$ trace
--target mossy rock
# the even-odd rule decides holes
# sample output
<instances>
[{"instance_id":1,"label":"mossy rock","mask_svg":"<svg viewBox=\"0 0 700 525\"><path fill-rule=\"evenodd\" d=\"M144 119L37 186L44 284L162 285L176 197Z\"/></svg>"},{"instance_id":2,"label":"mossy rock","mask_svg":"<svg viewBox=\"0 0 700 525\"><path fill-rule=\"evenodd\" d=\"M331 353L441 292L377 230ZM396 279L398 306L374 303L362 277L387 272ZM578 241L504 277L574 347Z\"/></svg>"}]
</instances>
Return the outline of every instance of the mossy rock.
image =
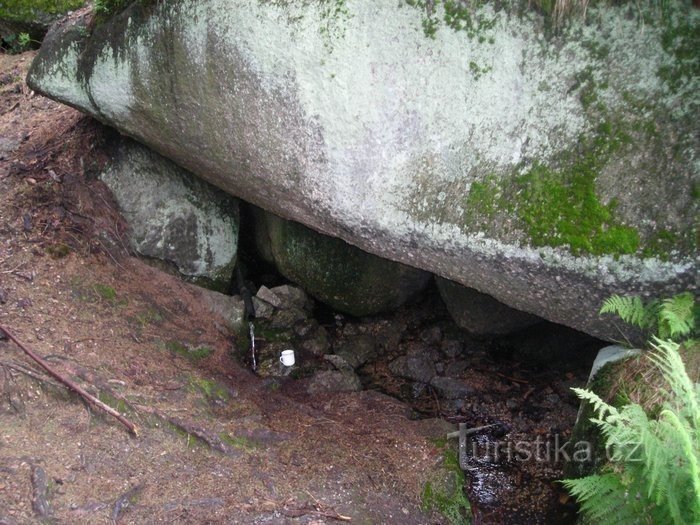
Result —
<instances>
[{"instance_id":1,"label":"mossy rock","mask_svg":"<svg viewBox=\"0 0 700 525\"><path fill-rule=\"evenodd\" d=\"M256 225L258 250L272 259L282 274L322 302L340 311L357 316L368 315L395 309L427 286L430 274L420 270L369 254L337 238L326 236L293 221L287 221L269 213L257 213Z\"/></svg>"}]
</instances>

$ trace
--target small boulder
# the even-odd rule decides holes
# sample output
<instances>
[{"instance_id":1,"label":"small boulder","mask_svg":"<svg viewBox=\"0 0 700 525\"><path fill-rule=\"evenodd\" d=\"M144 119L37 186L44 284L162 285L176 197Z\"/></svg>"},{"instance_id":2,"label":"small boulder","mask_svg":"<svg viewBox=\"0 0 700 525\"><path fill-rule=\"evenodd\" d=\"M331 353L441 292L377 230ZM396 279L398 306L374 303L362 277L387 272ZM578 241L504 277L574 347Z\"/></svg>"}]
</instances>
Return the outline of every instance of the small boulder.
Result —
<instances>
[{"instance_id":1,"label":"small boulder","mask_svg":"<svg viewBox=\"0 0 700 525\"><path fill-rule=\"evenodd\" d=\"M313 302L301 288L289 285L282 285L270 289L270 292L280 299L281 304L277 307L284 308L294 308L309 311L313 308Z\"/></svg>"},{"instance_id":2,"label":"small boulder","mask_svg":"<svg viewBox=\"0 0 700 525\"><path fill-rule=\"evenodd\" d=\"M328 334L325 328L317 324L312 330L308 332L298 344L301 349L316 356L320 356L326 354L330 351L330 343Z\"/></svg>"},{"instance_id":3,"label":"small boulder","mask_svg":"<svg viewBox=\"0 0 700 525\"><path fill-rule=\"evenodd\" d=\"M231 296L210 290L202 289L202 298L204 302L213 314L219 316L224 322L226 328L232 332L237 334L247 330L247 326L245 318L245 307L242 298L238 296Z\"/></svg>"},{"instance_id":4,"label":"small boulder","mask_svg":"<svg viewBox=\"0 0 700 525\"><path fill-rule=\"evenodd\" d=\"M256 240L259 252L271 254L277 268L285 277L301 286L310 294L321 301L342 312L357 316L369 315L394 309L425 288L431 276L426 272L367 253L338 238L326 236L299 223L288 221L266 212L255 213L256 223Z\"/></svg>"},{"instance_id":5,"label":"small boulder","mask_svg":"<svg viewBox=\"0 0 700 525\"><path fill-rule=\"evenodd\" d=\"M441 345L442 352L445 356L450 358L454 358L461 354L464 349L464 346L462 342L455 340L444 340Z\"/></svg>"},{"instance_id":6,"label":"small boulder","mask_svg":"<svg viewBox=\"0 0 700 525\"><path fill-rule=\"evenodd\" d=\"M276 308L282 308L282 300L277 294L267 287L263 285L259 289L256 295L257 298L271 305Z\"/></svg>"},{"instance_id":7,"label":"small boulder","mask_svg":"<svg viewBox=\"0 0 700 525\"><path fill-rule=\"evenodd\" d=\"M353 366L348 363L342 356L335 354L329 354L324 356L324 359L330 363L338 370L344 372L354 372Z\"/></svg>"},{"instance_id":8,"label":"small boulder","mask_svg":"<svg viewBox=\"0 0 700 525\"><path fill-rule=\"evenodd\" d=\"M257 296L252 297L253 308L254 308L256 318L269 320L271 319L276 309L269 303L261 299Z\"/></svg>"},{"instance_id":9,"label":"small boulder","mask_svg":"<svg viewBox=\"0 0 700 525\"><path fill-rule=\"evenodd\" d=\"M389 368L392 373L401 377L424 383L429 383L436 375L435 363L426 356L420 355L412 355L408 356L400 356L389 364Z\"/></svg>"},{"instance_id":10,"label":"small boulder","mask_svg":"<svg viewBox=\"0 0 700 525\"><path fill-rule=\"evenodd\" d=\"M340 356L355 369L360 367L372 359L377 356L375 341L373 337L367 334L361 334L349 338L342 343L335 353Z\"/></svg>"},{"instance_id":11,"label":"small boulder","mask_svg":"<svg viewBox=\"0 0 700 525\"><path fill-rule=\"evenodd\" d=\"M506 306L490 296L448 280L436 277L437 286L451 316L457 325L474 336L482 337L512 333L542 321L539 317Z\"/></svg>"},{"instance_id":12,"label":"small boulder","mask_svg":"<svg viewBox=\"0 0 700 525\"><path fill-rule=\"evenodd\" d=\"M466 397L474 393L474 390L463 381L449 377L441 377L435 376L430 382L431 386L435 389L440 396L447 399L458 399Z\"/></svg>"},{"instance_id":13,"label":"small boulder","mask_svg":"<svg viewBox=\"0 0 700 525\"><path fill-rule=\"evenodd\" d=\"M130 240L134 249L141 254L173 264L181 274L194 280L199 284L209 284L213 289L224 290L229 286L237 254L238 230L238 201L198 178L169 160L133 141L124 139L117 149L113 161L101 177L111 191L131 229Z\"/></svg>"}]
</instances>

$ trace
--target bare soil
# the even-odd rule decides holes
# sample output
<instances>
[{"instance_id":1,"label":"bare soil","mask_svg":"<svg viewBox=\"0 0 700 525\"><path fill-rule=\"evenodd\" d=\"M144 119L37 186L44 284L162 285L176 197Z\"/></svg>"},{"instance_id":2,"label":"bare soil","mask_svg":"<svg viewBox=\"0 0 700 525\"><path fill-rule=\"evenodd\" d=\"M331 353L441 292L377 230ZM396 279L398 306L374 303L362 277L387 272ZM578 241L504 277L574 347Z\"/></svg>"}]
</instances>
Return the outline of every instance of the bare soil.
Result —
<instances>
[{"instance_id":1,"label":"bare soil","mask_svg":"<svg viewBox=\"0 0 700 525\"><path fill-rule=\"evenodd\" d=\"M136 438L114 419L89 406L43 373L9 340L0 341L0 523L334 523L347 516L354 523L440 523L441 517L422 511L420 497L424 482L438 471L442 455L431 440L445 435L445 426L436 420L410 421L405 405L377 392L322 394L308 400L267 386L230 357L237 343L203 305L201 291L130 256L123 239L125 227L108 192L95 176L107 158L110 132L76 111L31 93L23 82L34 53L20 55L0 56L0 323L57 369L129 417L141 430ZM178 344L212 351L200 358L177 353Z\"/></svg>"}]
</instances>

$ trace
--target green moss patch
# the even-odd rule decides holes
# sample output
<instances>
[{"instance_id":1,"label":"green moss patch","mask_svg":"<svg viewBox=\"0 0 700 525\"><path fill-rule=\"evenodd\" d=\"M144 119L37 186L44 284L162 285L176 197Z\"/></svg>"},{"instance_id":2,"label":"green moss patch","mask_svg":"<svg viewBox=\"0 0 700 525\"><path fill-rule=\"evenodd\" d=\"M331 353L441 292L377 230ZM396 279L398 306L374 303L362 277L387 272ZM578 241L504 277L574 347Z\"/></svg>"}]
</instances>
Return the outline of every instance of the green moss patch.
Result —
<instances>
[{"instance_id":1,"label":"green moss patch","mask_svg":"<svg viewBox=\"0 0 700 525\"><path fill-rule=\"evenodd\" d=\"M206 397L208 401L219 402L227 402L230 398L230 394L226 387L214 380L191 377L189 383L190 383L190 387L193 391L201 393Z\"/></svg>"},{"instance_id":2,"label":"green moss patch","mask_svg":"<svg viewBox=\"0 0 700 525\"><path fill-rule=\"evenodd\" d=\"M255 450L260 448L259 444L252 440L244 436L233 436L225 432L223 432L218 435L222 442L236 449L247 451Z\"/></svg>"},{"instance_id":3,"label":"green moss patch","mask_svg":"<svg viewBox=\"0 0 700 525\"><path fill-rule=\"evenodd\" d=\"M198 360L206 358L213 354L214 350L208 347L190 347L178 341L169 341L165 343L165 348L170 351L191 360Z\"/></svg>"},{"instance_id":4,"label":"green moss patch","mask_svg":"<svg viewBox=\"0 0 700 525\"><path fill-rule=\"evenodd\" d=\"M424 511L430 511L435 510L444 516L448 523L455 525L469 523L470 509L470 503L464 492L465 476L460 466L457 453L450 448L445 448L442 469L447 479L435 479L425 483L421 497L422 506Z\"/></svg>"},{"instance_id":5,"label":"green moss patch","mask_svg":"<svg viewBox=\"0 0 700 525\"><path fill-rule=\"evenodd\" d=\"M527 234L532 246L567 247L575 255L586 253L597 255L609 254L618 255L635 253L640 245L640 236L635 228L620 223L615 216L616 201L605 203L601 202L596 192L595 182L598 175L613 153L618 151L631 141L630 137L618 127L607 120L599 125L594 136L580 152L576 151L563 155L560 161L550 166L536 162L519 175L516 171L511 177L499 182L496 177L488 177L483 181L473 183L465 202L466 218L473 228L494 218L499 211L503 211L517 218L519 225Z\"/></svg>"}]
</instances>

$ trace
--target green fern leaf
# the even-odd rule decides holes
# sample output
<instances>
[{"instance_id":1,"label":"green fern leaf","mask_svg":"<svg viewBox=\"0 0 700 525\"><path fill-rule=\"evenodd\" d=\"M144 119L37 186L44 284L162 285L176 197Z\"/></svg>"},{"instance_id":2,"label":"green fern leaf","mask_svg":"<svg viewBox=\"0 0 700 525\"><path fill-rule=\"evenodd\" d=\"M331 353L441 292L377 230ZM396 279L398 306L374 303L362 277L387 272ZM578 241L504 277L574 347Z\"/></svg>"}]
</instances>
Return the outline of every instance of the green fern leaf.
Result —
<instances>
[{"instance_id":1,"label":"green fern leaf","mask_svg":"<svg viewBox=\"0 0 700 525\"><path fill-rule=\"evenodd\" d=\"M643 329L648 327L646 325L648 315L642 302L639 297L624 297L617 295L613 295L605 300L600 311L601 314L608 313L614 314L618 316L624 321Z\"/></svg>"},{"instance_id":2,"label":"green fern leaf","mask_svg":"<svg viewBox=\"0 0 700 525\"><path fill-rule=\"evenodd\" d=\"M695 328L695 318L696 312L694 295L690 292L686 292L663 301L659 313L659 337L663 339L675 339L692 334Z\"/></svg>"}]
</instances>

